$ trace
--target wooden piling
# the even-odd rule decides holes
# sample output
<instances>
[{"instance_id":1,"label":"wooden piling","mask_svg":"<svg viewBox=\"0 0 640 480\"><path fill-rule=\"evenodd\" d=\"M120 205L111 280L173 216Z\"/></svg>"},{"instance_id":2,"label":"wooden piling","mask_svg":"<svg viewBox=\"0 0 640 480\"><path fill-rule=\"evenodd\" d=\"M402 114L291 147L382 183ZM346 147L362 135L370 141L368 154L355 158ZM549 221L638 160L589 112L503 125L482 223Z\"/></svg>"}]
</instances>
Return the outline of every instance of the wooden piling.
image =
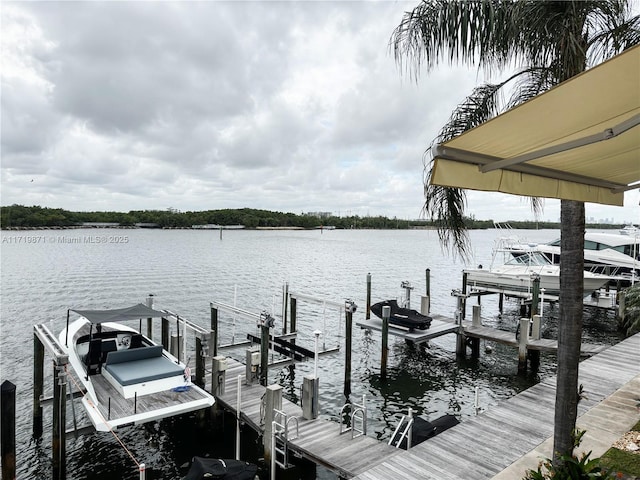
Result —
<instances>
[{"instance_id":1,"label":"wooden piling","mask_svg":"<svg viewBox=\"0 0 640 480\"><path fill-rule=\"evenodd\" d=\"M481 321L481 305L472 305L472 326L477 327L482 326ZM480 354L480 338L470 338L471 346L471 352L472 358L479 358Z\"/></svg>"},{"instance_id":2,"label":"wooden piling","mask_svg":"<svg viewBox=\"0 0 640 480\"><path fill-rule=\"evenodd\" d=\"M147 318L147 337L150 339L154 338L153 337L153 319L151 318ZM153 294L149 294L149 295L146 300L146 306L149 308L153 309Z\"/></svg>"},{"instance_id":3,"label":"wooden piling","mask_svg":"<svg viewBox=\"0 0 640 480\"><path fill-rule=\"evenodd\" d=\"M464 271L463 275L462 294L463 292L464 296L462 299L462 306L461 311L462 319L463 321L466 317L466 299L468 279L468 273Z\"/></svg>"},{"instance_id":4,"label":"wooden piling","mask_svg":"<svg viewBox=\"0 0 640 480\"><path fill-rule=\"evenodd\" d=\"M540 278L536 277L533 281L532 288L532 295L531 314L531 318L538 314L539 299L540 289Z\"/></svg>"},{"instance_id":5,"label":"wooden piling","mask_svg":"<svg viewBox=\"0 0 640 480\"><path fill-rule=\"evenodd\" d=\"M346 325L345 330L345 366L344 389L344 395L348 400L351 393L351 371L352 337L353 312L355 309L355 305L348 301L345 305L345 321Z\"/></svg>"},{"instance_id":6,"label":"wooden piling","mask_svg":"<svg viewBox=\"0 0 640 480\"><path fill-rule=\"evenodd\" d=\"M212 332L211 347L211 352L212 358L218 355L218 312L217 308L211 306L211 316L210 327Z\"/></svg>"},{"instance_id":7,"label":"wooden piling","mask_svg":"<svg viewBox=\"0 0 640 480\"><path fill-rule=\"evenodd\" d=\"M53 372L54 376L53 395L52 447L52 454L53 476L53 480L64 480L66 476L66 379L65 365L57 364L54 363Z\"/></svg>"},{"instance_id":8,"label":"wooden piling","mask_svg":"<svg viewBox=\"0 0 640 480\"><path fill-rule=\"evenodd\" d=\"M259 377L261 385L266 387L268 383L268 364L269 342L269 327L266 321L261 327L261 358L260 373Z\"/></svg>"},{"instance_id":9,"label":"wooden piling","mask_svg":"<svg viewBox=\"0 0 640 480\"><path fill-rule=\"evenodd\" d=\"M34 348L33 393L33 434L34 438L41 438L43 431L43 409L40 400L44 392L43 387L44 375L43 371L44 367L44 346L36 334L34 332Z\"/></svg>"},{"instance_id":10,"label":"wooden piling","mask_svg":"<svg viewBox=\"0 0 640 480\"><path fill-rule=\"evenodd\" d=\"M503 312L504 299L504 295L505 294L501 293L499 295L499 313L502 314Z\"/></svg>"},{"instance_id":11,"label":"wooden piling","mask_svg":"<svg viewBox=\"0 0 640 480\"><path fill-rule=\"evenodd\" d=\"M170 345L169 347L170 340L169 331L170 333L169 325L169 321L166 317L162 317L161 320L161 342L165 350L169 351Z\"/></svg>"},{"instance_id":12,"label":"wooden piling","mask_svg":"<svg viewBox=\"0 0 640 480\"><path fill-rule=\"evenodd\" d=\"M518 359L518 373L526 373L527 365L527 347L529 336L529 318L521 318L519 324L519 330Z\"/></svg>"},{"instance_id":13,"label":"wooden piling","mask_svg":"<svg viewBox=\"0 0 640 480\"><path fill-rule=\"evenodd\" d=\"M388 330L390 314L390 306L382 306L382 341L381 364L381 378L386 379L387 368L388 352Z\"/></svg>"},{"instance_id":14,"label":"wooden piling","mask_svg":"<svg viewBox=\"0 0 640 480\"><path fill-rule=\"evenodd\" d=\"M366 312L365 319L368 320L370 319L370 315L371 311L370 312L371 302L371 274L367 272L366 281L367 294L366 297Z\"/></svg>"},{"instance_id":15,"label":"wooden piling","mask_svg":"<svg viewBox=\"0 0 640 480\"><path fill-rule=\"evenodd\" d=\"M429 311L430 313L430 300L431 296L430 287L430 270L428 267L425 271L425 276L426 288L425 293L427 297L427 314L426 312L427 316Z\"/></svg>"},{"instance_id":16,"label":"wooden piling","mask_svg":"<svg viewBox=\"0 0 640 480\"><path fill-rule=\"evenodd\" d=\"M296 320L297 322L297 299L294 297L290 297L290 303L291 331L292 333L297 331Z\"/></svg>"},{"instance_id":17,"label":"wooden piling","mask_svg":"<svg viewBox=\"0 0 640 480\"><path fill-rule=\"evenodd\" d=\"M287 318L288 310L289 288L288 282L283 285L283 302L282 313L283 323L282 334L285 335L288 333L287 330L288 316Z\"/></svg>"},{"instance_id":18,"label":"wooden piling","mask_svg":"<svg viewBox=\"0 0 640 480\"><path fill-rule=\"evenodd\" d=\"M205 385L205 358L203 352L202 340L200 336L196 334L195 343L195 375L196 373L195 384L203 389Z\"/></svg>"},{"instance_id":19,"label":"wooden piling","mask_svg":"<svg viewBox=\"0 0 640 480\"><path fill-rule=\"evenodd\" d=\"M15 426L15 416L16 386L8 380L3 382L0 388L1 392L0 405L0 419L1 423L0 444L2 464L2 479L12 480L16 478L16 459L15 448L16 450L15 435L16 431Z\"/></svg>"}]
</instances>

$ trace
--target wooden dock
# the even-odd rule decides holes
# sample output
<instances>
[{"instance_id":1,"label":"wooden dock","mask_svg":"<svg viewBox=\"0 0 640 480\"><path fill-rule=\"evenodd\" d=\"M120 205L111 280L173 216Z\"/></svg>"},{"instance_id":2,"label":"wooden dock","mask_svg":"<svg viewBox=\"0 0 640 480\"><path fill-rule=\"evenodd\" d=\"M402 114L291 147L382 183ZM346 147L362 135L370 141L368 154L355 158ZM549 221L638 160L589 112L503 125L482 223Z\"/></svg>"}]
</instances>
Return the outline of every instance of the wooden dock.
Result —
<instances>
[{"instance_id":1,"label":"wooden dock","mask_svg":"<svg viewBox=\"0 0 640 480\"><path fill-rule=\"evenodd\" d=\"M400 451L369 436L352 437L351 432L340 434L340 424L321 418L307 420L303 418L301 407L283 398L282 409L288 416L297 418L299 427L299 436L288 443L291 452L325 467L343 478L351 478L367 470L372 466L391 458ZM237 377L242 376L241 394L241 420L258 432L265 431L261 419L261 402L266 389L259 384L245 385L245 366L229 357L225 378L225 393L216 397L217 404L236 415L237 387Z\"/></svg>"},{"instance_id":2,"label":"wooden dock","mask_svg":"<svg viewBox=\"0 0 640 480\"><path fill-rule=\"evenodd\" d=\"M439 315L432 315L433 320L429 329L423 330L416 329L410 330L389 325L389 334L399 337L407 341L417 344L424 343L432 339L451 333L458 333L460 329L454 319ZM485 326L473 326L472 322L462 321L462 331L466 337L487 340L518 348L518 341L514 333ZM527 350L557 352L557 340L549 339L528 339ZM382 320L376 317L367 320L357 321L356 325L364 329L382 331ZM581 344L581 355L590 356L600 352L606 347L601 345L589 344Z\"/></svg>"},{"instance_id":3,"label":"wooden dock","mask_svg":"<svg viewBox=\"0 0 640 480\"><path fill-rule=\"evenodd\" d=\"M476 417L462 423L421 444L387 459L355 477L359 480L413 479L462 480L483 480L492 478L544 443L553 435L556 385L556 377L551 377L496 406ZM585 424L585 420L613 394L640 376L640 333L629 338L580 363L579 383L583 385L585 397L578 405L578 424L591 429L590 435L597 437L603 422ZM612 415L624 430L630 427L640 417L633 401L618 407L633 411L633 415ZM522 478L507 475L500 478Z\"/></svg>"},{"instance_id":4,"label":"wooden dock","mask_svg":"<svg viewBox=\"0 0 640 480\"><path fill-rule=\"evenodd\" d=\"M455 324L454 320L440 315L435 315L431 314L432 320L431 326L426 330L415 329L411 330L389 324L389 334L396 336L416 344L423 343L443 335L451 333L456 333L460 328ZM356 321L355 324L361 328L378 331L382 331L382 320L375 316L368 320Z\"/></svg>"}]
</instances>

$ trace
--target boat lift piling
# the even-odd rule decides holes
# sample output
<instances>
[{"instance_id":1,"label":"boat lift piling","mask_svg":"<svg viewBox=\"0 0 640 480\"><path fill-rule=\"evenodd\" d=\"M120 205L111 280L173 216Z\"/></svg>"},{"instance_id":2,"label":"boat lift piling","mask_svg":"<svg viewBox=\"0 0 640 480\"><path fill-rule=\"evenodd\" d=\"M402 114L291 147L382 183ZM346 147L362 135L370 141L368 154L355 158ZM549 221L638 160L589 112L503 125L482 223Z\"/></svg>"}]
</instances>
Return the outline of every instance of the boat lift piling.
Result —
<instances>
[{"instance_id":1,"label":"boat lift piling","mask_svg":"<svg viewBox=\"0 0 640 480\"><path fill-rule=\"evenodd\" d=\"M345 322L346 326L345 337L345 366L344 389L344 396L349 399L351 392L351 370L352 336L353 313L355 313L357 306L352 300L348 299L345 302Z\"/></svg>"},{"instance_id":2,"label":"boat lift piling","mask_svg":"<svg viewBox=\"0 0 640 480\"><path fill-rule=\"evenodd\" d=\"M12 480L16 478L16 454L15 449L16 445L15 440L15 419L16 387L12 382L5 380L1 386L1 398L0 402L1 413L0 417L1 425L1 431L0 435L1 445L2 471L2 479L7 479Z\"/></svg>"},{"instance_id":3,"label":"boat lift piling","mask_svg":"<svg viewBox=\"0 0 640 480\"><path fill-rule=\"evenodd\" d=\"M147 337L152 340L153 340L153 319L151 318L147 318ZM154 295L153 294L149 294L146 300L146 305L148 308L153 309L153 299Z\"/></svg>"},{"instance_id":4,"label":"boat lift piling","mask_svg":"<svg viewBox=\"0 0 640 480\"><path fill-rule=\"evenodd\" d=\"M66 476L66 392L67 378L66 367L68 363L68 355L62 350L55 337L45 324L34 325L34 391L33 430L34 437L39 438L42 434L42 405L44 377L44 358L45 348L53 358L53 377L54 383L53 387L52 438L52 462L53 470L52 479L57 480L63 480Z\"/></svg>"},{"instance_id":5,"label":"boat lift piling","mask_svg":"<svg viewBox=\"0 0 640 480\"><path fill-rule=\"evenodd\" d=\"M387 305L382 307L382 331L381 366L380 375L383 380L386 379L387 370L388 352L389 351L388 344L388 340L389 320L391 313L391 307Z\"/></svg>"},{"instance_id":6,"label":"boat lift piling","mask_svg":"<svg viewBox=\"0 0 640 480\"><path fill-rule=\"evenodd\" d=\"M370 311L371 303L371 274L367 272L366 281L366 307L365 320L369 320L371 316L371 309Z\"/></svg>"}]
</instances>

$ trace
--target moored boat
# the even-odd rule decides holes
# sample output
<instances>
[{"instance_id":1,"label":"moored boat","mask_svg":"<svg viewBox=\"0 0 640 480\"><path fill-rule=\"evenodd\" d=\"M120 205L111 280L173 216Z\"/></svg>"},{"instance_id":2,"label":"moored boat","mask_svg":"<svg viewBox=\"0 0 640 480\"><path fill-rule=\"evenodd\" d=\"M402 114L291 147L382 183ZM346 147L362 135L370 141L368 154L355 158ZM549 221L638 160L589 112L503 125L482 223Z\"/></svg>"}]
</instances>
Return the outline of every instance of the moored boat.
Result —
<instances>
[{"instance_id":1,"label":"moored boat","mask_svg":"<svg viewBox=\"0 0 640 480\"><path fill-rule=\"evenodd\" d=\"M126 425L139 424L196 410L213 405L215 398L191 382L189 370L185 364L135 329L119 322L166 316L165 312L158 311L141 304L130 307L107 310L69 310L81 316L66 326L59 335L59 342L68 355L69 360L83 391L82 403L97 431L106 431Z\"/></svg>"},{"instance_id":2,"label":"moored boat","mask_svg":"<svg viewBox=\"0 0 640 480\"><path fill-rule=\"evenodd\" d=\"M494 257L490 269L477 268L463 270L467 277L467 284L473 287L519 294L531 293L534 279L538 278L540 282L540 289L545 289L545 295L559 296L560 290L560 265L551 264L550 260L533 246L516 243L513 238L504 238L498 240L497 246L494 250ZM610 276L584 271L583 296L587 296L604 286L613 278ZM496 259L499 253L506 255L508 259L502 265L495 265Z\"/></svg>"}]
</instances>

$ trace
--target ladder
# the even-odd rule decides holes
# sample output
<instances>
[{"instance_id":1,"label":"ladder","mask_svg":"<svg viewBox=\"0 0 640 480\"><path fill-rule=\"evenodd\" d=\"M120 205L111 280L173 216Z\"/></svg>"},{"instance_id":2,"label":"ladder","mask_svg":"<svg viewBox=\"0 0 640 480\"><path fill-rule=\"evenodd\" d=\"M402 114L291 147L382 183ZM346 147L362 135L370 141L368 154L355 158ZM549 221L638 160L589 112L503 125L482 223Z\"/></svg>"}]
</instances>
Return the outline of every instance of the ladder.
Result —
<instances>
[{"instance_id":1,"label":"ladder","mask_svg":"<svg viewBox=\"0 0 640 480\"><path fill-rule=\"evenodd\" d=\"M272 474L271 478L275 478L275 466L277 465L285 470L289 467L288 458L288 441L298 438L299 430L298 419L295 417L288 418L287 414L280 410L274 409L274 419L272 423L271 462ZM289 438L289 421L295 421L295 435Z\"/></svg>"},{"instance_id":2,"label":"ladder","mask_svg":"<svg viewBox=\"0 0 640 480\"><path fill-rule=\"evenodd\" d=\"M402 416L397 426L388 443L391 446L395 446L395 448L399 448L403 440L407 437L407 450L411 448L412 444L412 426L414 421L413 416L413 412L411 408L408 409L408 414ZM404 429L400 432L402 426L406 423ZM401 434L397 437L399 432Z\"/></svg>"},{"instance_id":3,"label":"ladder","mask_svg":"<svg viewBox=\"0 0 640 480\"><path fill-rule=\"evenodd\" d=\"M352 439L366 434L367 413L366 404L366 396L362 395L362 404L360 405L353 403L346 403L342 408L340 414L340 434L342 434L351 431ZM345 426L343 421L345 410L351 408L351 412L349 416L350 420L349 426ZM358 428L358 421L360 426Z\"/></svg>"}]
</instances>

